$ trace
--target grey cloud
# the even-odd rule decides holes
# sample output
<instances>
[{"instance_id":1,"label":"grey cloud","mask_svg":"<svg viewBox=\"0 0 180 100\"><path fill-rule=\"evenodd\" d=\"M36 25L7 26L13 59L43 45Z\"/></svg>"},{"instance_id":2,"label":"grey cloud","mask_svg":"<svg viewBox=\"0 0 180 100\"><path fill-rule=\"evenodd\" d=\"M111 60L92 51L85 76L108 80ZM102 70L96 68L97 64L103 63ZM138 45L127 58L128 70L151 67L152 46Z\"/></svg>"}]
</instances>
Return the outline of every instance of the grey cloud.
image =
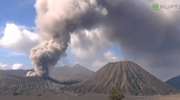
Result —
<instances>
[{"instance_id":1,"label":"grey cloud","mask_svg":"<svg viewBox=\"0 0 180 100\"><path fill-rule=\"evenodd\" d=\"M180 71L176 71L179 69L179 61L178 61L180 56L179 52L180 48L179 21L179 16L178 12L166 11L153 11L152 4L156 1L130 0L99 0L99 4L107 9L109 15L103 17L99 19L96 19L98 23L94 23L95 27L99 26L103 27L103 32L102 38L107 37L110 42L119 43L120 48L125 52L125 59L132 60L140 64L153 73L159 77L164 80L175 75L180 74ZM164 3L159 0L157 2Z\"/></svg>"},{"instance_id":2,"label":"grey cloud","mask_svg":"<svg viewBox=\"0 0 180 100\"><path fill-rule=\"evenodd\" d=\"M49 70L49 66L54 66L58 60L61 56L65 52L67 47L70 40L70 36L72 33L81 35L83 30L93 30L100 27L102 32L102 38L107 38L108 42L118 43L120 47L125 53L124 55L126 59L134 60L141 64L150 66L148 69L154 73L161 72L157 75L163 79L166 79L163 77L170 77L170 75L165 75L165 71L169 70L170 66L172 69L171 70L177 73L176 69L177 69L178 62L175 58L179 58L179 46L180 42L179 33L179 14L175 12L167 11L153 11L152 4L156 1L132 0L78 0L80 1L72 0L57 0L46 2L49 0L37 0L36 6L37 12L37 26L41 35L43 39L42 43L46 43L32 50L32 54L31 54L33 61L36 70L39 64L35 62L44 61L44 60L40 58L47 58L48 61L54 61L47 64ZM91 43L95 45L100 45L93 42L82 38L79 43L81 49L85 49L93 47ZM107 10L105 16L102 12ZM160 0L157 0L157 2L164 3ZM40 69L43 69L44 67L41 65ZM101 52L97 50L94 52ZM47 71L45 66L45 73ZM34 55L39 55L37 56L32 56Z\"/></svg>"},{"instance_id":3,"label":"grey cloud","mask_svg":"<svg viewBox=\"0 0 180 100\"><path fill-rule=\"evenodd\" d=\"M179 52L180 48L180 44L179 29L178 30L179 22L179 18L177 13L172 16L171 18L165 17L167 16L160 11L158 12L151 10L153 9L147 6L143 6L139 1L134 2L130 0L119 3L119 6L115 6L117 7L113 9L111 7L108 9L110 18L106 19L110 21L105 25L109 25L107 27L111 26L110 29L107 29L107 33L110 38L111 41L114 41L120 43L120 47L126 52L126 55L127 59L131 59L138 62L139 63L143 63L140 61L144 60L147 64L143 64L147 66L145 67L150 67L152 73L156 74L159 77L163 79L168 79L166 78L171 77L174 75L180 74L180 71L176 71L179 69L179 61L178 61L180 56ZM169 73L167 72L171 72L171 74Z\"/></svg>"}]
</instances>

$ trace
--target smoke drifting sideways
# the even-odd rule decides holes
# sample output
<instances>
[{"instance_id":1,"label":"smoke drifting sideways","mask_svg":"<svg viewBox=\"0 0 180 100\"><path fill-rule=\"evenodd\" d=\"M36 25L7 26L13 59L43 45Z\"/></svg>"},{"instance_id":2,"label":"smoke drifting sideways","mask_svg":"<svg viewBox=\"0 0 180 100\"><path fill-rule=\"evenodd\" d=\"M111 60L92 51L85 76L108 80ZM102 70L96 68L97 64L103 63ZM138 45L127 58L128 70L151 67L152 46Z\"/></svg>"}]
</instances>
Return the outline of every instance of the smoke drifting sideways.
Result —
<instances>
[{"instance_id":1,"label":"smoke drifting sideways","mask_svg":"<svg viewBox=\"0 0 180 100\"><path fill-rule=\"evenodd\" d=\"M97 17L104 16L104 13L103 13L105 9L98 5L96 0L37 0L35 6L37 12L37 16L36 20L38 32L40 34L41 42L40 44L31 50L31 53L30 58L32 59L33 67L34 67L32 71L27 72L27 77L32 77L36 76L41 77L48 77L50 69L54 67L57 62L64 54L67 48L70 41L70 34L78 30L91 28L92 24L96 22ZM90 15L95 15L92 17L87 17Z\"/></svg>"},{"instance_id":2,"label":"smoke drifting sideways","mask_svg":"<svg viewBox=\"0 0 180 100\"><path fill-rule=\"evenodd\" d=\"M151 63L150 66L159 66L158 68L165 70L168 66L174 66L174 61L168 58L168 65L165 61L164 56L175 58L178 55L173 53L179 49L180 40L179 37L179 13L167 9L163 9L159 11L153 11L152 5L157 3L164 4L163 0L103 0L36 0L35 8L37 13L36 22L37 29L41 39L41 43L36 47L32 49L31 54L31 58L34 66L34 70L27 73L27 76L35 76L44 77L48 76L49 72L57 62L64 54L69 44L71 38L71 34L77 35L84 34L81 32L88 30L93 30L97 29L101 34L101 38L107 38L109 42L118 43L123 50L128 59L136 58L139 62L143 61L143 63ZM92 43L85 40L85 39L79 38L80 43ZM178 0L171 0L176 4L180 3ZM80 46L83 48L87 48L87 46ZM169 4L170 0L165 3ZM163 76L166 74L162 74Z\"/></svg>"}]
</instances>

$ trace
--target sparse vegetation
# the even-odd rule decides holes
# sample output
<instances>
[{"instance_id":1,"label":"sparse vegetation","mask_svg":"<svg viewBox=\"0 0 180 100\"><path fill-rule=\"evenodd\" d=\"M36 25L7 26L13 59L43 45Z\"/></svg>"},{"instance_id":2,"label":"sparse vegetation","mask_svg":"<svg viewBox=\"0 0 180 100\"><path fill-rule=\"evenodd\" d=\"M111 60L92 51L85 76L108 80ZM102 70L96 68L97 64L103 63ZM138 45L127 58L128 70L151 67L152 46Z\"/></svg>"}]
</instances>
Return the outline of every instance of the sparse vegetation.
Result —
<instances>
[{"instance_id":1,"label":"sparse vegetation","mask_svg":"<svg viewBox=\"0 0 180 100\"><path fill-rule=\"evenodd\" d=\"M111 100L123 100L124 96L125 97L122 92L122 91L116 88L112 88L112 90L109 97L110 99Z\"/></svg>"}]
</instances>

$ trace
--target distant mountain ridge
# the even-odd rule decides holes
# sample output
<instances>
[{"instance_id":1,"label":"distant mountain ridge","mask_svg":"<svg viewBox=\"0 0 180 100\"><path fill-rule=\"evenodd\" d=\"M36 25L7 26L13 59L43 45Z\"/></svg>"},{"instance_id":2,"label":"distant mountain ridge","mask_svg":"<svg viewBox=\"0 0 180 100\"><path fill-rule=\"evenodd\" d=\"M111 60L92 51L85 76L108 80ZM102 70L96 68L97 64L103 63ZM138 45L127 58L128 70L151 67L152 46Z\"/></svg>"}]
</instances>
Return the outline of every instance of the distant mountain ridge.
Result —
<instances>
[{"instance_id":1,"label":"distant mountain ridge","mask_svg":"<svg viewBox=\"0 0 180 100\"><path fill-rule=\"evenodd\" d=\"M26 73L30 70L0 70L0 96L4 96L19 95L30 95L39 96L49 94L54 95L58 95L63 93L64 89L64 87L68 86L72 84L75 84L79 81L70 81L76 79L66 80L62 80L57 83L54 80L50 79L46 79L35 77L26 77ZM71 70L68 70L71 72L67 72L67 74L74 75L76 75L71 73L78 73L82 72L87 71L86 74L90 71L89 70L79 65L75 65ZM59 69L57 70L56 68L57 74L59 71L66 71L63 69L67 69L70 68L66 66ZM67 79L68 76L62 76L65 77ZM61 72L59 73L62 74ZM75 70L72 70L73 69Z\"/></svg>"},{"instance_id":2,"label":"distant mountain ridge","mask_svg":"<svg viewBox=\"0 0 180 100\"><path fill-rule=\"evenodd\" d=\"M77 64L71 67L66 65L67 66L61 67L57 67L53 69L51 73L52 73L51 75L56 79L61 81L72 80L77 80L82 81L86 80L92 76L95 72L92 71L82 66L82 65Z\"/></svg>"},{"instance_id":3,"label":"distant mountain ridge","mask_svg":"<svg viewBox=\"0 0 180 100\"><path fill-rule=\"evenodd\" d=\"M51 76L60 81L74 80L83 81L91 77L95 72L92 71L86 68L79 64L75 64L77 65L70 66L66 65L62 67L56 67L52 70L51 75ZM30 70L0 70L0 76L9 76L9 75L22 77L26 77L26 73Z\"/></svg>"},{"instance_id":4,"label":"distant mountain ridge","mask_svg":"<svg viewBox=\"0 0 180 100\"><path fill-rule=\"evenodd\" d=\"M115 87L120 90L124 93L128 95L153 95L162 94L162 95L174 93L177 91L171 87L167 84L158 79L142 68L138 65L133 62L129 61L121 61L123 62L118 62L106 64L105 66L98 71L96 72L95 76L81 84L80 85L77 89L78 92L85 93L109 93L113 87Z\"/></svg>"},{"instance_id":5,"label":"distant mountain ridge","mask_svg":"<svg viewBox=\"0 0 180 100\"><path fill-rule=\"evenodd\" d=\"M94 94L99 93L106 94L110 93L112 88L116 88L120 90L126 95L141 95L145 96L150 95L155 95L162 94L160 95L171 94L178 92L173 88L167 84L158 79L142 68L138 65L132 62L128 61L119 62L109 63L102 68L98 71L96 73L91 71L80 65L76 65L73 67L59 67L55 68L55 70L54 75L58 76L59 80L63 80L65 83L61 84L57 83L54 81L49 79L45 79L36 77L28 78L23 76L26 74L27 70L7 71L0 71L0 95L40 95L49 94L58 95L64 92L65 91L79 93L90 93ZM73 83L73 84L68 84L70 83L65 80L77 80L81 80L81 83L74 83L74 81L69 81Z\"/></svg>"},{"instance_id":6,"label":"distant mountain ridge","mask_svg":"<svg viewBox=\"0 0 180 100\"><path fill-rule=\"evenodd\" d=\"M177 76L168 80L168 81L165 82L170 85L179 90L180 90L180 75L178 76Z\"/></svg>"},{"instance_id":7,"label":"distant mountain ridge","mask_svg":"<svg viewBox=\"0 0 180 100\"><path fill-rule=\"evenodd\" d=\"M13 76L26 77L26 73L30 70L0 70L0 76L9 76L9 75Z\"/></svg>"}]
</instances>

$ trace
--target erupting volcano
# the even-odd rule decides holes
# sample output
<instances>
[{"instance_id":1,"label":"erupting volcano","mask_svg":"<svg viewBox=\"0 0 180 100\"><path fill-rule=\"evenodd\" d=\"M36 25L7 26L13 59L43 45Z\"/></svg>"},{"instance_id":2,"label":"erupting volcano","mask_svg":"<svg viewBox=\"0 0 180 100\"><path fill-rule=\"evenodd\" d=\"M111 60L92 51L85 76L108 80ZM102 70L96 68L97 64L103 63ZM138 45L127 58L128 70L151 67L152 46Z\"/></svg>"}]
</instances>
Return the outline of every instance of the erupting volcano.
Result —
<instances>
[{"instance_id":1,"label":"erupting volcano","mask_svg":"<svg viewBox=\"0 0 180 100\"><path fill-rule=\"evenodd\" d=\"M47 42L46 42L39 46L33 49L32 48L31 56L33 63L34 67L34 71L29 71L27 74L28 77L31 76L45 77L44 78L48 77L49 72L50 68L54 66L57 62L62 52L63 53L65 51L66 47L60 47L60 45L58 45L55 41L51 40ZM63 44L62 46L64 46Z\"/></svg>"},{"instance_id":2,"label":"erupting volcano","mask_svg":"<svg viewBox=\"0 0 180 100\"><path fill-rule=\"evenodd\" d=\"M32 59L33 67L34 67L33 71L29 71L27 74L28 77L36 76L41 77L48 77L49 72L51 68L53 68L57 62L65 52L68 46L68 44L70 40L70 34L75 32L75 33L81 30L90 28L95 24L94 20L98 15L98 17L103 16L104 7L98 6L97 0L52 0L54 1L48 0L37 0L35 5L37 12L37 19L36 19L38 34L39 32L41 40L39 44L39 45L32 49L31 52L30 58ZM90 15L88 14L92 14L95 16L91 17L86 17Z\"/></svg>"}]
</instances>

